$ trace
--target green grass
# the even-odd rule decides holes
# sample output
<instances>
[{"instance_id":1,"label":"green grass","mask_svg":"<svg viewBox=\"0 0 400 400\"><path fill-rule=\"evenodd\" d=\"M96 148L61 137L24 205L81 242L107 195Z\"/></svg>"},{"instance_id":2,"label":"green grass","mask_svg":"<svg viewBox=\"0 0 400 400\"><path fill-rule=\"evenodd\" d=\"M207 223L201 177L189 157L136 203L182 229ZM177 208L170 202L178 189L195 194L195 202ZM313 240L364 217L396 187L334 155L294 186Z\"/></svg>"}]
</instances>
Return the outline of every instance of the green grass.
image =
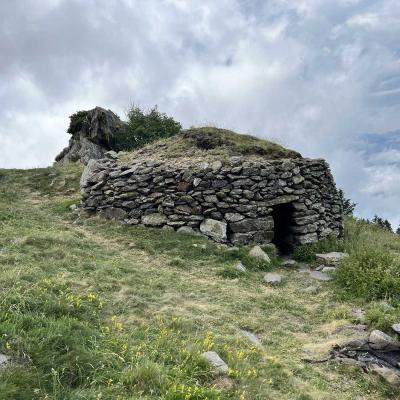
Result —
<instances>
[{"instance_id":1,"label":"green grass","mask_svg":"<svg viewBox=\"0 0 400 400\"><path fill-rule=\"evenodd\" d=\"M250 135L240 134L229 130L212 127L201 127L185 130L171 138L161 139L144 147L127 154L122 158L138 160L146 160L150 157L154 159L167 161L174 160L174 163L189 163L193 165L207 161L215 161L215 159L226 160L230 157L235 156L245 156L248 160L261 158L266 159L301 158L301 155L295 151L287 149L280 145L267 140L260 139Z\"/></svg>"},{"instance_id":2,"label":"green grass","mask_svg":"<svg viewBox=\"0 0 400 400\"><path fill-rule=\"evenodd\" d=\"M190 236L141 227L129 227L97 217L78 218L68 207L78 201L80 167L73 166L30 170L1 170L0 176L0 352L12 357L13 363L0 370L0 399L245 399L250 400L273 399L395 399L396 392L378 379L349 366L339 366L333 362L322 364L309 364L302 361L303 355L324 356L333 344L348 341L353 332L334 333L337 326L352 322L351 309L357 303L369 308L367 314L374 325L385 326L395 318L396 308L385 311L385 319L378 310L384 306L376 301L370 304L335 294L335 284L321 284L317 294L311 295L303 290L317 283L290 268L280 268L278 258L273 257L272 267L248 258L245 246L232 252L197 236ZM361 242L374 241L376 247L395 252L399 250L398 242L390 237L375 237L376 232L347 220L346 250L355 255ZM216 350L230 367L229 374L232 385L226 385L200 357L202 351ZM263 271L277 269L283 276L283 284L275 289L262 284ZM256 348L241 335L240 329L252 330L262 338L262 346ZM245 274L234 275L231 268L240 259L248 269Z\"/></svg>"}]
</instances>

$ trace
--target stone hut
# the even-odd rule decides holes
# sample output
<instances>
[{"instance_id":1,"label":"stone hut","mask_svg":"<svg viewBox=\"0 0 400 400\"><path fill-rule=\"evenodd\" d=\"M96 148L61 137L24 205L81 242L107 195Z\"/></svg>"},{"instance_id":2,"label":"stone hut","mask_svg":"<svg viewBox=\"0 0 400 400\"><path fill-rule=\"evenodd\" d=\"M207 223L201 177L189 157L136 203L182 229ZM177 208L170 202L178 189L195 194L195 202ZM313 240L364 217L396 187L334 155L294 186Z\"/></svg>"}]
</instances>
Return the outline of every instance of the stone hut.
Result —
<instances>
[{"instance_id":1,"label":"stone hut","mask_svg":"<svg viewBox=\"0 0 400 400\"><path fill-rule=\"evenodd\" d=\"M211 134L203 135L204 131L186 131L178 138L171 138L149 146L128 156L117 157L113 152L108 159L90 160L81 178L82 207L85 211L98 212L109 218L119 220L130 225L142 225L162 228L187 233L201 233L218 242L230 244L268 243L273 242L284 252L290 251L295 245L314 242L330 235L340 236L342 229L342 206L328 164L322 159L303 159L299 154L276 145L267 151L265 147L248 143L232 146L232 135L228 140L216 130ZM179 155L178 141L187 144ZM216 137L219 144L210 146Z\"/></svg>"}]
</instances>

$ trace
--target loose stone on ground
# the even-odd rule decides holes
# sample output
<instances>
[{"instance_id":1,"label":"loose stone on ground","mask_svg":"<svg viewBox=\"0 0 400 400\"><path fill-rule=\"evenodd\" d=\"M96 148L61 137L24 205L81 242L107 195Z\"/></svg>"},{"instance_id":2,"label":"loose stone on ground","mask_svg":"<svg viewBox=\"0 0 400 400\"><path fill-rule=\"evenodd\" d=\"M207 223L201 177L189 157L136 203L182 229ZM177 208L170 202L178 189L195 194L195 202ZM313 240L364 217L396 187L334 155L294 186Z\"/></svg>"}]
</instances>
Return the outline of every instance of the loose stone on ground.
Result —
<instances>
[{"instance_id":1,"label":"loose stone on ground","mask_svg":"<svg viewBox=\"0 0 400 400\"><path fill-rule=\"evenodd\" d=\"M257 245L250 250L249 255L252 257L257 258L268 263L271 261L267 253L263 251L261 247Z\"/></svg>"},{"instance_id":2,"label":"loose stone on ground","mask_svg":"<svg viewBox=\"0 0 400 400\"><path fill-rule=\"evenodd\" d=\"M228 371L228 366L215 351L207 351L203 353L202 352L202 357L208 361L218 373L222 374L226 374Z\"/></svg>"},{"instance_id":3,"label":"loose stone on ground","mask_svg":"<svg viewBox=\"0 0 400 400\"><path fill-rule=\"evenodd\" d=\"M261 342L257 335L249 331L245 330L241 330L242 335L247 338L250 342L257 346L261 345Z\"/></svg>"},{"instance_id":4,"label":"loose stone on ground","mask_svg":"<svg viewBox=\"0 0 400 400\"><path fill-rule=\"evenodd\" d=\"M321 281L328 281L332 279L325 273L320 271L319 271L314 270L309 273L309 276L313 279L315 279Z\"/></svg>"},{"instance_id":5,"label":"loose stone on ground","mask_svg":"<svg viewBox=\"0 0 400 400\"><path fill-rule=\"evenodd\" d=\"M276 273L266 273L263 279L265 283L275 286L280 284L282 280L282 276L280 274Z\"/></svg>"}]
</instances>

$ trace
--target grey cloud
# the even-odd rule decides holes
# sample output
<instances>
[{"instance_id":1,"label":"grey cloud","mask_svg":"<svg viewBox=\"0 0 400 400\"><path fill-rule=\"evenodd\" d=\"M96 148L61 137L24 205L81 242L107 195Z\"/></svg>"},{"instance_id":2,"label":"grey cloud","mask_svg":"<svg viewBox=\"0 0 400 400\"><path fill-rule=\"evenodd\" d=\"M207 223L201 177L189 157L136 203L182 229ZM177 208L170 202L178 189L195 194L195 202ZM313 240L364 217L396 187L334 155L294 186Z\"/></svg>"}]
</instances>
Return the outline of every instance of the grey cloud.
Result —
<instances>
[{"instance_id":1,"label":"grey cloud","mask_svg":"<svg viewBox=\"0 0 400 400\"><path fill-rule=\"evenodd\" d=\"M359 203L359 213L367 217L372 210L394 221L400 220L400 214L394 205L398 199L400 183L393 177L398 171L384 165L384 155L377 156L374 163L360 150L358 138L361 133L392 131L399 128L400 100L399 36L400 32L400 3L394 0L338 1L305 0L290 2L281 0L257 1L233 0L209 1L153 0L145 1L90 0L86 1L68 0L16 1L7 0L0 2L0 165L5 166L32 166L49 164L54 156L67 141L67 116L76 110L102 105L122 114L131 101L148 107L157 103L161 109L181 120L186 126L210 123L274 139L311 157L326 157L331 164L339 185ZM388 178L376 191L365 188L376 186L382 175Z\"/></svg>"}]
</instances>

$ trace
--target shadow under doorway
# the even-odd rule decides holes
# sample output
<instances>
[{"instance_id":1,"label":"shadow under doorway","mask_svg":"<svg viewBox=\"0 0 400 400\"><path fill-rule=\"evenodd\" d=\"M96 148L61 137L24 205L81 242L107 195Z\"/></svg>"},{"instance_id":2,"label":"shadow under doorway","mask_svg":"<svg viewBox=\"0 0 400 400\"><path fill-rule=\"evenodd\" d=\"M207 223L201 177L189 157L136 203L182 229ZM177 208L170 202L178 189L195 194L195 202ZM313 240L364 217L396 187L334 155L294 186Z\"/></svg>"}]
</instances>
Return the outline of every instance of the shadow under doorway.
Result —
<instances>
[{"instance_id":1,"label":"shadow under doorway","mask_svg":"<svg viewBox=\"0 0 400 400\"><path fill-rule=\"evenodd\" d=\"M294 209L291 203L283 203L285 204L280 204L273 207L272 215L274 222L274 237L272 241L277 247L281 254L281 255L285 255L290 254L293 250L293 234L291 228L293 225L293 217Z\"/></svg>"}]
</instances>

